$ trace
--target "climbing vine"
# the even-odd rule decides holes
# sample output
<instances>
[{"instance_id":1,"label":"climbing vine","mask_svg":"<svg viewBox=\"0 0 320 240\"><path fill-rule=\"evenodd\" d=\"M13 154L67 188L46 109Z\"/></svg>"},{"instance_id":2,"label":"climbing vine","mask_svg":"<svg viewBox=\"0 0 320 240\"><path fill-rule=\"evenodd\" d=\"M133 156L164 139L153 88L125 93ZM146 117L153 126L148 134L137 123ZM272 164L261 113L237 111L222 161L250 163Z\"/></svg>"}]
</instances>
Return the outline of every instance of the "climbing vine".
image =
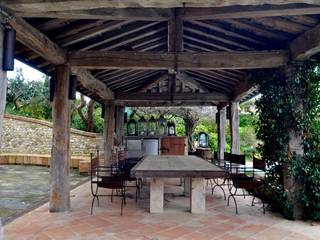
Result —
<instances>
[{"instance_id":1,"label":"climbing vine","mask_svg":"<svg viewBox=\"0 0 320 240\"><path fill-rule=\"evenodd\" d=\"M293 202L288 196L288 190L285 185L286 174L300 183L301 187L296 193L301 201L305 218L317 220L320 220L320 74L316 62L308 62L303 64L294 63L295 68L290 68L286 72L281 69L255 72L253 78L258 85L262 96L256 103L259 115L259 121L257 131L257 137L262 143L259 148L261 154L267 162L268 167L267 176L267 186L266 199L273 208L281 213L288 218L293 218ZM304 153L302 157L289 152L290 131L302 134Z\"/></svg>"}]
</instances>

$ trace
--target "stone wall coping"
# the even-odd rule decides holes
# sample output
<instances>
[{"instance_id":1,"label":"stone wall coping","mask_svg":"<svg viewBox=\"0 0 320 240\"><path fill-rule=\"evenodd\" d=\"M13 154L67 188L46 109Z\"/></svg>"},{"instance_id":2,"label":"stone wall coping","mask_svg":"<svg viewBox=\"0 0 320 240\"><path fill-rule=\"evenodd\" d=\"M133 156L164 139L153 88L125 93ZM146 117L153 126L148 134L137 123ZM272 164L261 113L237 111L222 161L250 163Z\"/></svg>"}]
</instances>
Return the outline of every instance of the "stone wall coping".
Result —
<instances>
[{"instance_id":1,"label":"stone wall coping","mask_svg":"<svg viewBox=\"0 0 320 240\"><path fill-rule=\"evenodd\" d=\"M5 114L4 118L9 119L11 119L25 122L37 124L51 128L53 127L52 123L48 121L31 118L23 116L14 115L10 114ZM71 133L77 135L93 138L100 137L101 135L102 134L88 132L71 128Z\"/></svg>"},{"instance_id":2,"label":"stone wall coping","mask_svg":"<svg viewBox=\"0 0 320 240\"><path fill-rule=\"evenodd\" d=\"M51 158L51 155L47 154L32 154L16 153L0 153L0 156L3 157L8 157L12 156L19 157L38 157ZM89 157L81 156L71 156L71 160L72 159L87 160L91 158L88 156Z\"/></svg>"}]
</instances>

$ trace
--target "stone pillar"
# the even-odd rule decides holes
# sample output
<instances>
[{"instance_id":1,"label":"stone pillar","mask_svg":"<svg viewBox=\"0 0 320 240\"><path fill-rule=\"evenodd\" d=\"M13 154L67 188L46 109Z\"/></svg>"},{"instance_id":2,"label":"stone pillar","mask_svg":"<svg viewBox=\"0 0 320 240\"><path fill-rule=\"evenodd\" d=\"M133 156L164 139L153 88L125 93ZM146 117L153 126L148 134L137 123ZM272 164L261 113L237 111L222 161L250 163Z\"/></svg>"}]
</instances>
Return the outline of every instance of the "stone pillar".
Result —
<instances>
[{"instance_id":1,"label":"stone pillar","mask_svg":"<svg viewBox=\"0 0 320 240\"><path fill-rule=\"evenodd\" d=\"M0 24L0 149L1 151L2 135L3 125L3 121L5 109L6 101L7 81L6 71L4 71L2 70L3 62L2 64L3 58L2 59L4 48L5 47L3 43L4 43L4 30L2 26Z\"/></svg>"},{"instance_id":2,"label":"stone pillar","mask_svg":"<svg viewBox=\"0 0 320 240\"><path fill-rule=\"evenodd\" d=\"M232 102L230 105L231 112L230 121L231 140L231 153L234 154L240 154L240 140L239 121L239 102Z\"/></svg>"},{"instance_id":3,"label":"stone pillar","mask_svg":"<svg viewBox=\"0 0 320 240\"><path fill-rule=\"evenodd\" d=\"M70 102L68 98L69 90L69 67L65 65L56 66L56 73L54 95L52 106L53 128L53 134L51 158L50 173L50 205L49 203L50 212L62 212L70 210L70 194L69 171L70 149Z\"/></svg>"},{"instance_id":4,"label":"stone pillar","mask_svg":"<svg viewBox=\"0 0 320 240\"><path fill-rule=\"evenodd\" d=\"M151 178L150 185L150 213L161 213L163 212L164 196L164 185L163 178Z\"/></svg>"},{"instance_id":5,"label":"stone pillar","mask_svg":"<svg viewBox=\"0 0 320 240\"><path fill-rule=\"evenodd\" d=\"M191 193L191 178L189 177L185 177L184 180L184 195L185 197L189 197Z\"/></svg>"},{"instance_id":6,"label":"stone pillar","mask_svg":"<svg viewBox=\"0 0 320 240\"><path fill-rule=\"evenodd\" d=\"M204 213L206 208L205 205L206 196L205 187L205 182L203 178L192 178L191 181L191 188L190 205L190 209L191 213Z\"/></svg>"},{"instance_id":7,"label":"stone pillar","mask_svg":"<svg viewBox=\"0 0 320 240\"><path fill-rule=\"evenodd\" d=\"M225 134L225 128L226 114L226 110L225 106L224 108L219 107L218 110L218 117L217 121L218 125L218 152L217 150L218 156L218 160L222 160L224 159L224 155L226 143Z\"/></svg>"},{"instance_id":8,"label":"stone pillar","mask_svg":"<svg viewBox=\"0 0 320 240\"><path fill-rule=\"evenodd\" d=\"M115 117L114 119L115 113L115 106L113 102L106 102L105 105L104 125L104 164L109 166L112 162L112 152L114 144L114 137L115 121Z\"/></svg>"},{"instance_id":9,"label":"stone pillar","mask_svg":"<svg viewBox=\"0 0 320 240\"><path fill-rule=\"evenodd\" d=\"M116 138L118 142L119 145L120 143L120 146L123 146L124 142L124 115L125 107L123 106L117 106L116 109L116 131L115 129L116 134Z\"/></svg>"}]
</instances>

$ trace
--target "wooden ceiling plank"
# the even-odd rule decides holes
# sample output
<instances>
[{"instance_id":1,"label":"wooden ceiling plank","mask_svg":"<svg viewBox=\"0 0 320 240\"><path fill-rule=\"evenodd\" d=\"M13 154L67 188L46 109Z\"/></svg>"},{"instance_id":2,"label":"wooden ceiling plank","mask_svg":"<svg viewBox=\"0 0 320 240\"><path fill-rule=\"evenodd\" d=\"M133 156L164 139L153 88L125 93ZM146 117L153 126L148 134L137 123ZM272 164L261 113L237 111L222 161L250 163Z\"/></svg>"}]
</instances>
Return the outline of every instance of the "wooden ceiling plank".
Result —
<instances>
[{"instance_id":1,"label":"wooden ceiling plank","mask_svg":"<svg viewBox=\"0 0 320 240\"><path fill-rule=\"evenodd\" d=\"M130 43L135 41L143 39L156 34L166 29L166 27L162 27L162 28L155 29L153 30L147 29L133 33L131 35L115 40L114 43L106 47L99 49L100 50L105 51L109 50L113 50L118 47L121 46L131 45L130 44ZM136 36L133 36L134 35Z\"/></svg>"},{"instance_id":2,"label":"wooden ceiling plank","mask_svg":"<svg viewBox=\"0 0 320 240\"><path fill-rule=\"evenodd\" d=\"M131 26L129 26L120 30L112 32L112 35L104 36L103 37L101 41L99 41L99 40L80 49L78 50L85 51L89 50L95 48L96 48L102 45L105 45L111 42L120 38L131 34L146 28L159 24L158 22L143 23L137 22L139 23L135 23Z\"/></svg>"},{"instance_id":3,"label":"wooden ceiling plank","mask_svg":"<svg viewBox=\"0 0 320 240\"><path fill-rule=\"evenodd\" d=\"M108 31L113 31L111 30L119 28L126 24L130 23L130 21L109 21L93 28L91 28L86 31L80 32L80 33L67 38L63 39L60 43L62 47L66 47L85 40L92 38L98 35L100 35Z\"/></svg>"},{"instance_id":4,"label":"wooden ceiling plank","mask_svg":"<svg viewBox=\"0 0 320 240\"><path fill-rule=\"evenodd\" d=\"M259 27L242 22L238 20L228 19L227 19L223 22L230 24L235 27L249 32L261 37L270 39L271 40L276 41L274 40L281 41L287 41L287 37L284 36L273 32L268 30L263 29L260 27Z\"/></svg>"}]
</instances>

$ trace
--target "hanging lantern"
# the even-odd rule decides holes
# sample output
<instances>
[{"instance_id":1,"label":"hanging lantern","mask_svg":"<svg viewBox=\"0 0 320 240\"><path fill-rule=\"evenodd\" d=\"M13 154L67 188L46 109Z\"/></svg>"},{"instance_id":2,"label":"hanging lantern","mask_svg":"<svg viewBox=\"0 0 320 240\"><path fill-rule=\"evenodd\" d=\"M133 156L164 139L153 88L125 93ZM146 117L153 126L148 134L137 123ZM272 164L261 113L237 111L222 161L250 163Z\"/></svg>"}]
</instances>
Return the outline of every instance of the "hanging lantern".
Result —
<instances>
[{"instance_id":1,"label":"hanging lantern","mask_svg":"<svg viewBox=\"0 0 320 240\"><path fill-rule=\"evenodd\" d=\"M128 136L136 136L137 134L137 125L136 120L134 120L133 116L134 116L133 112L130 116L130 119L127 124L127 132Z\"/></svg>"},{"instance_id":2,"label":"hanging lantern","mask_svg":"<svg viewBox=\"0 0 320 240\"><path fill-rule=\"evenodd\" d=\"M163 135L167 134L166 133L166 120L162 114L158 120L158 132L160 136Z\"/></svg>"},{"instance_id":3,"label":"hanging lantern","mask_svg":"<svg viewBox=\"0 0 320 240\"><path fill-rule=\"evenodd\" d=\"M143 136L147 135L147 123L146 119L143 116L139 119L138 124L138 135Z\"/></svg>"},{"instance_id":4,"label":"hanging lantern","mask_svg":"<svg viewBox=\"0 0 320 240\"><path fill-rule=\"evenodd\" d=\"M157 122L153 116L152 116L148 122L148 135L151 136L156 135L157 131Z\"/></svg>"},{"instance_id":5,"label":"hanging lantern","mask_svg":"<svg viewBox=\"0 0 320 240\"><path fill-rule=\"evenodd\" d=\"M167 130L168 136L175 136L176 134L176 130L174 122L169 122L167 125Z\"/></svg>"},{"instance_id":6,"label":"hanging lantern","mask_svg":"<svg viewBox=\"0 0 320 240\"><path fill-rule=\"evenodd\" d=\"M209 143L208 134L204 132L200 132L199 135L199 147L203 148L207 148Z\"/></svg>"}]
</instances>

